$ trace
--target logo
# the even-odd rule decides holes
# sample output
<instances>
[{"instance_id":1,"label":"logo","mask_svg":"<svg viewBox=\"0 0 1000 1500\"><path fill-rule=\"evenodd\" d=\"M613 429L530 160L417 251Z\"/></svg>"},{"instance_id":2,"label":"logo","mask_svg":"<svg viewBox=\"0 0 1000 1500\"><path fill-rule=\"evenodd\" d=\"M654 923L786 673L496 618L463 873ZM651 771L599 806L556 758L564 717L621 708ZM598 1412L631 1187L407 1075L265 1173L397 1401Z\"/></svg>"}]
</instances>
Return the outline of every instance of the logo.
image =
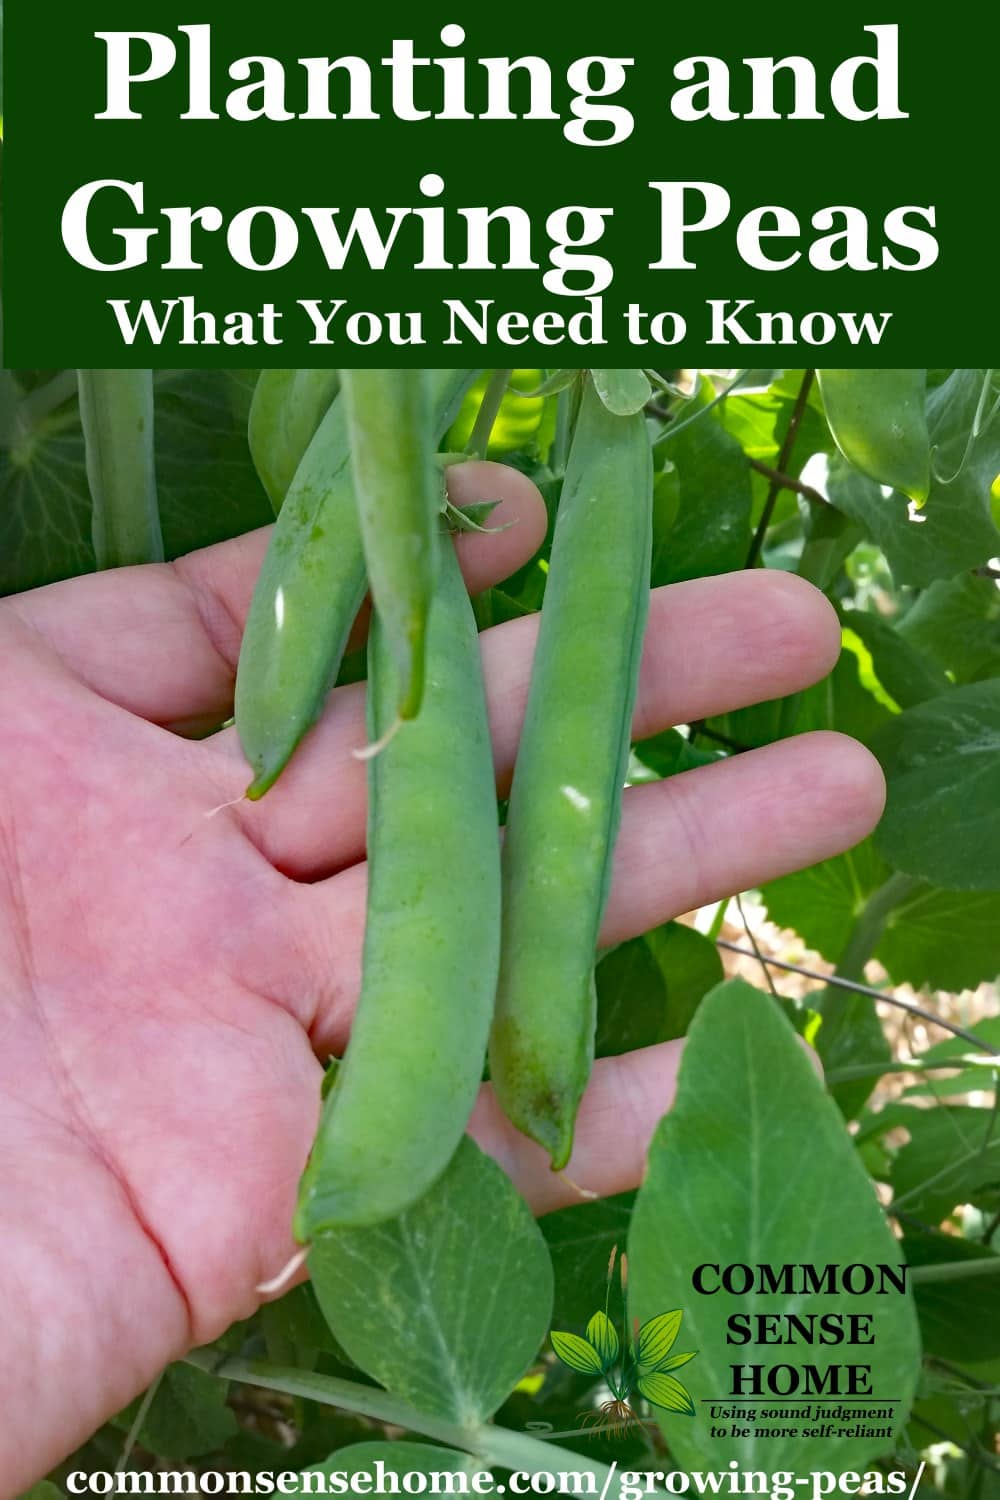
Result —
<instances>
[{"instance_id":1,"label":"logo","mask_svg":"<svg viewBox=\"0 0 1000 1500\"><path fill-rule=\"evenodd\" d=\"M631 1428L642 1426L633 1404L636 1393L652 1405L666 1411L693 1417L696 1409L688 1390L672 1372L691 1361L698 1351L672 1353L684 1317L680 1309L661 1313L640 1326L638 1319L628 1322L627 1255L620 1256L619 1273L622 1307L622 1337L608 1314L618 1246L612 1250L607 1273L605 1306L590 1317L584 1337L571 1332L554 1331L550 1334L553 1350L562 1363L576 1372L603 1377L611 1396L597 1411L581 1419L612 1435L624 1436Z\"/></svg>"}]
</instances>

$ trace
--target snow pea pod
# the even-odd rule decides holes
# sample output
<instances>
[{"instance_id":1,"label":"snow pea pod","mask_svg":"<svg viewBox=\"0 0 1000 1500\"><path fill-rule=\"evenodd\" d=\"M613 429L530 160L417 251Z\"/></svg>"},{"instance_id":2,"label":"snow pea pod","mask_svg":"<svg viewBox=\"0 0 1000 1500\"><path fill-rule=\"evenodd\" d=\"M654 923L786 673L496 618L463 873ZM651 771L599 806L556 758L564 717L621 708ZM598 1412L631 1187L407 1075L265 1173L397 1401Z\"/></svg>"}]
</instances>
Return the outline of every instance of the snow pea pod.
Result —
<instances>
[{"instance_id":1,"label":"snow pea pod","mask_svg":"<svg viewBox=\"0 0 1000 1500\"><path fill-rule=\"evenodd\" d=\"M429 626L425 699L419 718L403 725L368 762L368 897L361 996L344 1062L326 1102L313 1153L303 1177L295 1222L296 1238L306 1242L328 1227L376 1224L405 1210L432 1185L451 1159L466 1126L481 1078L497 977L500 923L500 862L493 763L477 634L471 605L452 544L443 538L439 585ZM368 732L373 741L381 740L396 717L401 676L383 622L376 615L369 640Z\"/></svg>"},{"instance_id":2,"label":"snow pea pod","mask_svg":"<svg viewBox=\"0 0 1000 1500\"><path fill-rule=\"evenodd\" d=\"M80 411L85 440L86 470L93 503L93 543L98 568L103 569L164 560L155 471L153 375L151 370L103 370L79 369L78 374Z\"/></svg>"},{"instance_id":3,"label":"snow pea pod","mask_svg":"<svg viewBox=\"0 0 1000 1500\"><path fill-rule=\"evenodd\" d=\"M265 369L260 372L255 389L249 417L249 445L256 470L276 512L280 509L299 464L318 427L339 389L339 372L335 369Z\"/></svg>"},{"instance_id":4,"label":"snow pea pod","mask_svg":"<svg viewBox=\"0 0 1000 1500\"><path fill-rule=\"evenodd\" d=\"M592 1065L595 1022L594 966L601 919L607 896L630 740L630 729L648 605L651 538L652 464L644 417L611 415L588 378L578 417L559 506L524 726L513 779L503 853L502 967L490 1047L491 1077L504 1110L515 1125L549 1151L554 1169L561 1169L570 1157L576 1111Z\"/></svg>"},{"instance_id":5,"label":"snow pea pod","mask_svg":"<svg viewBox=\"0 0 1000 1500\"><path fill-rule=\"evenodd\" d=\"M362 540L372 598L397 661L400 687L399 718L410 719L418 713L423 695L426 632L434 591L437 562L441 482L434 465L427 371L403 369L346 369L341 371Z\"/></svg>"},{"instance_id":6,"label":"snow pea pod","mask_svg":"<svg viewBox=\"0 0 1000 1500\"><path fill-rule=\"evenodd\" d=\"M366 571L352 476L345 409L338 397L325 415L297 470L281 510L249 609L236 680L236 726L254 777L246 795L256 800L270 788L319 714L338 671L348 636L366 592ZM444 435L465 392L478 373L473 370L436 370L428 372L434 433Z\"/></svg>"},{"instance_id":7,"label":"snow pea pod","mask_svg":"<svg viewBox=\"0 0 1000 1500\"><path fill-rule=\"evenodd\" d=\"M816 372L831 433L842 455L870 478L898 489L921 505L927 498L930 486L930 443L925 411L926 391L926 369L820 369Z\"/></svg>"}]
</instances>

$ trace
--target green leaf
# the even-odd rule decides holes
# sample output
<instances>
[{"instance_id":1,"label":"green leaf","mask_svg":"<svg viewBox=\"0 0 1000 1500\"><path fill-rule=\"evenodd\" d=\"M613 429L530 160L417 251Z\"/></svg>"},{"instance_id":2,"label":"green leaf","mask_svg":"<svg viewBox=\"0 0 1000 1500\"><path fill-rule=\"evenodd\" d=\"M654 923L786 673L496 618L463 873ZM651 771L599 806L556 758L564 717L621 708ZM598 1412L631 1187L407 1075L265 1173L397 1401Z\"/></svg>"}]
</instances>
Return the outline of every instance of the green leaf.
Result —
<instances>
[{"instance_id":1,"label":"green leaf","mask_svg":"<svg viewBox=\"0 0 1000 1500\"><path fill-rule=\"evenodd\" d=\"M695 930L679 923L670 923L618 946L601 959L596 970L598 1017L595 1047L597 1056L617 1055L684 1035L703 995L722 979L722 963L715 945Z\"/></svg>"},{"instance_id":2,"label":"green leaf","mask_svg":"<svg viewBox=\"0 0 1000 1500\"><path fill-rule=\"evenodd\" d=\"M650 1371L659 1369L669 1353L675 1341L681 1325L683 1314L679 1308L655 1316L643 1324L640 1329L636 1351L637 1362L640 1369Z\"/></svg>"},{"instance_id":3,"label":"green leaf","mask_svg":"<svg viewBox=\"0 0 1000 1500\"><path fill-rule=\"evenodd\" d=\"M980 565L1000 552L1000 536L990 511L990 489L1000 469L1000 420L994 420L973 443L964 466L955 478L948 480L962 462L982 390L982 370L956 370L944 384L929 394L927 408L936 468L949 482L933 477L928 501L916 520L911 518L908 500L898 492L886 497L878 485L840 458L831 460L826 491L832 504L861 524L884 551L897 583L924 586Z\"/></svg>"},{"instance_id":4,"label":"green leaf","mask_svg":"<svg viewBox=\"0 0 1000 1500\"><path fill-rule=\"evenodd\" d=\"M845 853L766 884L760 892L770 920L780 927L792 929L811 947L832 963L840 957L856 921L863 911L867 899L888 877L890 869L875 850L870 838Z\"/></svg>"},{"instance_id":5,"label":"green leaf","mask_svg":"<svg viewBox=\"0 0 1000 1500\"><path fill-rule=\"evenodd\" d=\"M919 502L926 500L930 487L930 443L925 412L926 371L922 369L854 369L839 370L817 369L817 375L831 432L843 456L871 479L899 490Z\"/></svg>"},{"instance_id":6,"label":"green leaf","mask_svg":"<svg viewBox=\"0 0 1000 1500\"><path fill-rule=\"evenodd\" d=\"M518 451L531 451L536 447L545 407L544 396L540 390L542 372L537 369L515 370L505 395L490 437L488 454L495 456ZM456 453L464 450L471 436L483 397L493 372L488 370L469 390L444 441L445 448Z\"/></svg>"},{"instance_id":7,"label":"green leaf","mask_svg":"<svg viewBox=\"0 0 1000 1500\"><path fill-rule=\"evenodd\" d=\"M894 701L902 708L909 708L949 690L952 684L941 666L914 643L912 637L902 633L875 613L856 609L845 612L842 617L844 625L856 634L868 649L879 681ZM952 587L948 584L938 584L931 587Z\"/></svg>"},{"instance_id":8,"label":"green leaf","mask_svg":"<svg viewBox=\"0 0 1000 1500\"><path fill-rule=\"evenodd\" d=\"M808 1005L822 1020L814 1042L825 1074L861 1065L889 1064L893 1055L873 1001L869 996L830 985L809 995ZM864 1106L877 1082L874 1076L830 1085L830 1095L847 1121L855 1119Z\"/></svg>"},{"instance_id":9,"label":"green leaf","mask_svg":"<svg viewBox=\"0 0 1000 1500\"><path fill-rule=\"evenodd\" d=\"M920 882L889 912L874 952L893 982L958 991L994 978L1000 969L1000 892L973 893L942 890ZM834 963L841 957L856 921L863 915L867 899L887 880L891 868L876 851L873 840L869 838L848 852L763 886L762 899L772 922L796 932L806 944ZM854 1057L828 1061L831 1067L874 1058ZM831 1019L839 1002L832 996L827 1010Z\"/></svg>"},{"instance_id":10,"label":"green leaf","mask_svg":"<svg viewBox=\"0 0 1000 1500\"><path fill-rule=\"evenodd\" d=\"M374 1228L322 1234L314 1245L309 1264L320 1305L337 1340L356 1364L393 1393L431 1413L464 1423L480 1422L497 1408L534 1359L548 1329L552 1298L552 1271L546 1244L528 1208L499 1167L466 1137L445 1173L428 1194L404 1215Z\"/></svg>"},{"instance_id":11,"label":"green leaf","mask_svg":"<svg viewBox=\"0 0 1000 1500\"><path fill-rule=\"evenodd\" d=\"M976 988L981 982L995 980L1000 972L1000 892L963 892L944 890L922 883L890 913L875 953L894 983L952 991Z\"/></svg>"},{"instance_id":12,"label":"green leaf","mask_svg":"<svg viewBox=\"0 0 1000 1500\"><path fill-rule=\"evenodd\" d=\"M591 369L591 378L604 406L616 416L629 416L641 411L653 395L650 383L642 370L612 369Z\"/></svg>"},{"instance_id":13,"label":"green leaf","mask_svg":"<svg viewBox=\"0 0 1000 1500\"><path fill-rule=\"evenodd\" d=\"M407 1474L434 1475L472 1475L482 1470L482 1464L473 1455L446 1448L404 1440L361 1442L339 1449L324 1462L306 1469L301 1477L310 1474L321 1474L328 1477L341 1474L348 1476L374 1473L376 1463L382 1464L386 1473L397 1475L403 1480ZM300 1489L286 1489L285 1493L315 1494L316 1490L305 1482ZM449 1484L443 1492L451 1494L452 1490Z\"/></svg>"},{"instance_id":14,"label":"green leaf","mask_svg":"<svg viewBox=\"0 0 1000 1500\"><path fill-rule=\"evenodd\" d=\"M830 504L816 505L806 506L803 521L804 541L796 572L802 577L824 591L830 588L842 566L863 536L862 528Z\"/></svg>"},{"instance_id":15,"label":"green leaf","mask_svg":"<svg viewBox=\"0 0 1000 1500\"><path fill-rule=\"evenodd\" d=\"M1000 674L1000 590L995 579L966 575L955 579L935 581L918 598L899 624L899 633L911 646L924 653L942 673L949 672L958 683Z\"/></svg>"},{"instance_id":16,"label":"green leaf","mask_svg":"<svg viewBox=\"0 0 1000 1500\"><path fill-rule=\"evenodd\" d=\"M585 1339L571 1332L552 1331L551 1336L552 1347L560 1361L575 1371L586 1374L599 1375L606 1369L601 1353Z\"/></svg>"},{"instance_id":17,"label":"green leaf","mask_svg":"<svg viewBox=\"0 0 1000 1500\"><path fill-rule=\"evenodd\" d=\"M750 469L740 444L721 424L715 411L701 411L697 420L689 422L666 440L667 457L676 465L679 487L678 515L665 539L657 538L657 558L651 578L654 586L690 578L729 571L743 567L751 540L750 523L751 499ZM703 380L695 409L704 408L714 396L709 381Z\"/></svg>"},{"instance_id":18,"label":"green leaf","mask_svg":"<svg viewBox=\"0 0 1000 1500\"><path fill-rule=\"evenodd\" d=\"M953 890L1000 890L1000 679L959 687L895 717L871 743L887 776L888 798L885 813L875 836L877 849L896 869Z\"/></svg>"},{"instance_id":19,"label":"green leaf","mask_svg":"<svg viewBox=\"0 0 1000 1500\"><path fill-rule=\"evenodd\" d=\"M156 469L166 556L175 557L199 547L243 533L274 518L252 464L246 438L246 408L255 371L157 371L155 390ZM0 593L11 593L94 570L90 497L87 483L83 435L74 399L37 422L0 456Z\"/></svg>"},{"instance_id":20,"label":"green leaf","mask_svg":"<svg viewBox=\"0 0 1000 1500\"><path fill-rule=\"evenodd\" d=\"M636 763L653 775L644 777L636 773L630 774L630 780L661 779L704 765L712 764L724 757L724 751L700 749L675 729L670 729L636 744L633 751Z\"/></svg>"},{"instance_id":21,"label":"green leaf","mask_svg":"<svg viewBox=\"0 0 1000 1500\"><path fill-rule=\"evenodd\" d=\"M904 1113L911 1116L905 1123L911 1137L895 1157L891 1179L895 1203L917 1219L936 1226L960 1203L983 1201L991 1210L1000 1178L1000 1130L992 1109L956 1105L900 1110L900 1119Z\"/></svg>"},{"instance_id":22,"label":"green leaf","mask_svg":"<svg viewBox=\"0 0 1000 1500\"><path fill-rule=\"evenodd\" d=\"M546 1215L538 1222L550 1250L555 1282L554 1320L562 1324L585 1324L591 1308L605 1282L612 1249L626 1242L635 1193L628 1193L606 1199L576 1204L568 1208Z\"/></svg>"},{"instance_id":23,"label":"green leaf","mask_svg":"<svg viewBox=\"0 0 1000 1500\"><path fill-rule=\"evenodd\" d=\"M587 1325L586 1332L587 1340L599 1354L603 1371L609 1369L617 1360L620 1348L620 1340L614 1325L603 1310L594 1313Z\"/></svg>"},{"instance_id":24,"label":"green leaf","mask_svg":"<svg viewBox=\"0 0 1000 1500\"><path fill-rule=\"evenodd\" d=\"M319 1307L313 1286L307 1283L294 1288L279 1299L264 1305L259 1312L260 1325L269 1358L273 1363L314 1369L321 1353L331 1355L342 1364L348 1364L347 1357L334 1338Z\"/></svg>"},{"instance_id":25,"label":"green leaf","mask_svg":"<svg viewBox=\"0 0 1000 1500\"><path fill-rule=\"evenodd\" d=\"M656 1366L659 1371L668 1372L683 1366L697 1356L697 1351L689 1351L669 1355Z\"/></svg>"},{"instance_id":26,"label":"green leaf","mask_svg":"<svg viewBox=\"0 0 1000 1500\"><path fill-rule=\"evenodd\" d=\"M651 1147L646 1178L639 1191L629 1243L631 1306L643 1320L672 1304L683 1311L685 1329L700 1348L691 1390L699 1416L690 1424L663 1424L674 1462L681 1468L709 1464L715 1471L734 1460L743 1468L859 1470L892 1447L883 1438L805 1436L796 1422L791 1436L762 1437L752 1426L748 1436L712 1436L700 1398L723 1398L732 1388L731 1366L745 1361L770 1367L789 1362L788 1346L759 1345L743 1352L727 1342L728 1320L733 1314L856 1313L860 1299L843 1292L701 1296L692 1289L692 1272L706 1260L749 1265L899 1264L899 1249L848 1134L792 1030L772 999L741 981L730 981L707 995L690 1029L673 1108L660 1124ZM899 1399L898 1422L904 1422L920 1364L917 1330L911 1298L893 1294L873 1299L875 1344L864 1347L863 1362L872 1366L872 1391ZM844 1349L813 1345L807 1359L822 1371L844 1361Z\"/></svg>"},{"instance_id":27,"label":"green leaf","mask_svg":"<svg viewBox=\"0 0 1000 1500\"><path fill-rule=\"evenodd\" d=\"M640 1375L637 1381L637 1387L641 1394L651 1403L670 1412L695 1416L696 1410L689 1393L679 1380L666 1373L653 1372Z\"/></svg>"},{"instance_id":28,"label":"green leaf","mask_svg":"<svg viewBox=\"0 0 1000 1500\"><path fill-rule=\"evenodd\" d=\"M46 1479L39 1482L20 1496L20 1500L64 1500L64 1493L51 1481Z\"/></svg>"},{"instance_id":29,"label":"green leaf","mask_svg":"<svg viewBox=\"0 0 1000 1500\"><path fill-rule=\"evenodd\" d=\"M964 1364L984 1361L1000 1356L1000 1258L985 1247L951 1234L930 1234L907 1231L903 1240L904 1253L910 1267L947 1263L958 1267L953 1279L914 1282L914 1295L925 1353ZM996 1272L994 1276L977 1276L972 1281L958 1274L965 1263L993 1260Z\"/></svg>"},{"instance_id":30,"label":"green leaf","mask_svg":"<svg viewBox=\"0 0 1000 1500\"><path fill-rule=\"evenodd\" d=\"M137 1437L139 1445L161 1458L178 1460L193 1458L219 1448L238 1431L236 1419L226 1403L228 1391L226 1383L188 1364L173 1364L165 1371ZM115 1419L115 1425L123 1431L130 1430L141 1403L140 1397Z\"/></svg>"}]
</instances>

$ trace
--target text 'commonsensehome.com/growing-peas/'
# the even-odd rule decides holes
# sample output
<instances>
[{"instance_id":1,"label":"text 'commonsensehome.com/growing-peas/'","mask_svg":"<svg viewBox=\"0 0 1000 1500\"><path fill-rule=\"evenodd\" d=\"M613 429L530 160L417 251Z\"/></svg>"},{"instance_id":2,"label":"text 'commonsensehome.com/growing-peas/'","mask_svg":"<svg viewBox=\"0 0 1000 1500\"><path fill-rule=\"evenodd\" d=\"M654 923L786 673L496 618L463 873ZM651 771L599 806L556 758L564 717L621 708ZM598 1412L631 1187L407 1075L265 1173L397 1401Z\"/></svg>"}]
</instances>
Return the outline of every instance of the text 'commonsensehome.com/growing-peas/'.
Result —
<instances>
[{"instance_id":1,"label":"text 'commonsensehome.com/growing-peas/'","mask_svg":"<svg viewBox=\"0 0 1000 1500\"><path fill-rule=\"evenodd\" d=\"M513 1472L503 1481L487 1470L390 1472L379 1459L369 1469L296 1472L149 1472L74 1471L66 1480L69 1495L435 1495L593 1496L598 1500L641 1500L653 1494L680 1496L758 1496L776 1500L825 1500L829 1496L914 1496L920 1476L915 1481L903 1471L842 1472L819 1470L796 1475L793 1471L740 1470L735 1461L722 1471L619 1471L613 1463L603 1477L592 1471Z\"/></svg>"}]
</instances>

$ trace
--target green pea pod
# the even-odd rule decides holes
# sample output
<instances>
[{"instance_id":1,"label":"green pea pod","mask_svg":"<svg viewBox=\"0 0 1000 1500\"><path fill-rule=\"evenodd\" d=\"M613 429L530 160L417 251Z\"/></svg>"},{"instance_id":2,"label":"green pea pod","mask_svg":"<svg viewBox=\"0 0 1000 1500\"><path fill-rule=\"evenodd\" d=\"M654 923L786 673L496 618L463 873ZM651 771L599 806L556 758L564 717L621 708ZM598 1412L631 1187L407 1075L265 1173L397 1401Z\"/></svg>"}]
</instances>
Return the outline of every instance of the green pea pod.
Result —
<instances>
[{"instance_id":1,"label":"green pea pod","mask_svg":"<svg viewBox=\"0 0 1000 1500\"><path fill-rule=\"evenodd\" d=\"M82 370L78 371L80 413L85 438L86 468L93 504L93 542L98 569L103 569L164 560L155 473L153 377L151 370Z\"/></svg>"},{"instance_id":2,"label":"green pea pod","mask_svg":"<svg viewBox=\"0 0 1000 1500\"><path fill-rule=\"evenodd\" d=\"M352 476L345 409L338 398L323 419L298 468L279 515L248 614L236 680L236 726L254 777L246 795L258 799L270 788L319 714L338 673L346 642L368 585ZM471 370L428 371L434 432L443 436L477 371Z\"/></svg>"},{"instance_id":3,"label":"green pea pod","mask_svg":"<svg viewBox=\"0 0 1000 1500\"><path fill-rule=\"evenodd\" d=\"M419 712L424 686L425 639L436 577L441 483L434 464L429 388L426 371L411 369L343 369L341 375L349 430L352 462L364 553L373 600L398 664L400 690L398 717L411 720Z\"/></svg>"},{"instance_id":4,"label":"green pea pod","mask_svg":"<svg viewBox=\"0 0 1000 1500\"><path fill-rule=\"evenodd\" d=\"M452 544L443 542L440 577L428 635L428 681L421 715L405 724L369 762L368 854L369 882L361 997L344 1063L325 1105L316 1143L301 1184L294 1233L303 1242L332 1227L374 1224L401 1213L430 1187L450 1161L467 1124L480 1082L497 979L500 920L500 861L493 765L477 634L471 605ZM368 731L374 741L382 738L396 717L400 680L387 632L376 616L369 643Z\"/></svg>"},{"instance_id":5,"label":"green pea pod","mask_svg":"<svg viewBox=\"0 0 1000 1500\"><path fill-rule=\"evenodd\" d=\"M249 417L249 445L256 470L276 512L280 509L299 464L323 418L339 390L339 372L335 369L261 370L255 389Z\"/></svg>"},{"instance_id":6,"label":"green pea pod","mask_svg":"<svg viewBox=\"0 0 1000 1500\"><path fill-rule=\"evenodd\" d=\"M559 506L526 714L513 781L503 853L502 968L490 1048L491 1077L508 1118L549 1152L556 1170L570 1159L576 1111L592 1065L595 1021L593 972L601 919L606 901L628 757L631 723L648 603L651 539L652 463L643 415L617 417L607 412L590 380L583 395Z\"/></svg>"},{"instance_id":7,"label":"green pea pod","mask_svg":"<svg viewBox=\"0 0 1000 1500\"><path fill-rule=\"evenodd\" d=\"M925 413L926 371L922 369L818 369L817 374L829 427L839 450L847 460L875 481L896 488L920 504L926 500L930 489L930 444Z\"/></svg>"},{"instance_id":8,"label":"green pea pod","mask_svg":"<svg viewBox=\"0 0 1000 1500\"><path fill-rule=\"evenodd\" d=\"M649 379L641 369L592 369L590 373L595 387L603 403L611 413L620 416L630 415L642 411L652 396L652 389Z\"/></svg>"}]
</instances>

